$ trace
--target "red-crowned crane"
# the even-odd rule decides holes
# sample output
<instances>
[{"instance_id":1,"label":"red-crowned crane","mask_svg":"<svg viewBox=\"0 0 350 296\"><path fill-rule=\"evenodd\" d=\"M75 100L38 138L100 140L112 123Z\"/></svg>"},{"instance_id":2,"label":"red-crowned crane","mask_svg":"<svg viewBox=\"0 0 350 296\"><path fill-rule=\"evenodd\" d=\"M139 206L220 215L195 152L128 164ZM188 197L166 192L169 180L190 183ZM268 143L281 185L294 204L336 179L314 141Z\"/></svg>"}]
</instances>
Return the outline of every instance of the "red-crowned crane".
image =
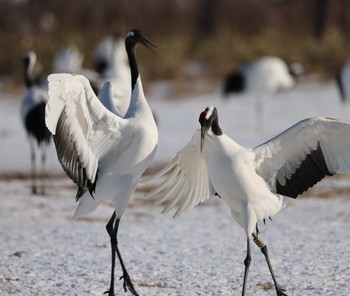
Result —
<instances>
[{"instance_id":1,"label":"red-crowned crane","mask_svg":"<svg viewBox=\"0 0 350 296\"><path fill-rule=\"evenodd\" d=\"M30 144L31 162L31 177L32 181L31 188L33 194L38 193L38 187L37 180L38 176L37 167L37 158L38 150L40 150L41 156L41 170L40 177L43 179L40 193L45 194L45 179L46 172L45 168L46 164L46 150L51 140L51 134L45 124L45 108L48 97L47 91L39 86L35 81L34 73L33 73L36 63L37 58L35 52L31 51L26 53L23 58L25 82L27 89L26 94L22 101L21 112L22 121L27 132Z\"/></svg>"},{"instance_id":2,"label":"red-crowned crane","mask_svg":"<svg viewBox=\"0 0 350 296\"><path fill-rule=\"evenodd\" d=\"M127 35L125 42L131 73L131 86L132 92L129 107L124 117L109 111L95 95L88 80L84 76L65 74L56 74L49 76L49 99L46 111L46 123L53 136L59 161L67 174L78 186L76 198L79 203L75 213L75 217L82 217L94 211L101 202L112 200L115 210L106 227L111 241L112 259L110 288L106 292L110 296L114 295L114 279L115 259L117 254L122 270L123 288L134 295L138 295L133 285L122 259L118 246L117 236L120 220L142 174L151 162L156 151L158 140L158 131L151 111L144 94L135 56L136 45L139 43L154 51L155 46L137 30L132 30Z\"/></svg>"},{"instance_id":3,"label":"red-crowned crane","mask_svg":"<svg viewBox=\"0 0 350 296\"><path fill-rule=\"evenodd\" d=\"M278 283L274 274L266 246L258 232L257 223L273 216L285 207L294 203L296 197L325 177L339 173L350 173L350 125L333 119L320 117L305 119L296 124L274 138L254 148L243 147L223 133L219 125L217 108L210 106L200 114L199 121L202 129L196 131L192 139L176 156L172 161L156 174L144 178L141 183L154 181L161 177L161 183L147 195L156 199L158 204L165 202L164 213L176 208L175 215L188 210L207 199L212 195L217 195L226 201L233 217L244 230L247 238L247 255L244 261L245 266L242 295L245 295L249 268L251 260L250 243L252 239L261 250L265 257L278 295L287 295Z\"/></svg>"}]
</instances>

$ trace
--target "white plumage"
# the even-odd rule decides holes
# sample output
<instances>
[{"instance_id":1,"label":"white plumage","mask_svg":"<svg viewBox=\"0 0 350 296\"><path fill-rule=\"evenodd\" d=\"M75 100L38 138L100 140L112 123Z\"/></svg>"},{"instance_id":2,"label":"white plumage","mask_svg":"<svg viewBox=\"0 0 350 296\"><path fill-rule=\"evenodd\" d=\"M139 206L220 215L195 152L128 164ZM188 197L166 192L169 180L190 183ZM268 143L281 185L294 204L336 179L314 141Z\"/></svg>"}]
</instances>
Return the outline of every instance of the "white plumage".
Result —
<instances>
[{"instance_id":1,"label":"white plumage","mask_svg":"<svg viewBox=\"0 0 350 296\"><path fill-rule=\"evenodd\" d=\"M119 112L124 115L127 111L129 106L131 94L131 85L130 68L123 38L119 34L115 33L102 39L95 50L94 57L94 62L96 69L101 74L101 81L109 81L118 86L118 87L122 92L117 96L113 97L114 105L117 105Z\"/></svg>"},{"instance_id":2,"label":"white plumage","mask_svg":"<svg viewBox=\"0 0 350 296\"><path fill-rule=\"evenodd\" d=\"M110 81L106 81L102 86L98 94L98 97L102 104L110 111L115 114L116 114L120 117L124 117L125 113L123 113L119 110L118 105L119 107L118 103L117 103L120 97L124 96L124 92L117 87L114 83Z\"/></svg>"},{"instance_id":3,"label":"white plumage","mask_svg":"<svg viewBox=\"0 0 350 296\"><path fill-rule=\"evenodd\" d=\"M135 57L135 47L138 42L152 50L154 45L149 41L137 30L129 32L125 41L131 68L131 83L132 93L128 110L124 117L107 106L105 107L94 93L88 80L81 75L55 74L49 76L49 99L46 109L46 125L54 137L58 157L62 166L68 175L78 186L77 199L79 203L75 215L77 217L82 217L94 211L99 204L107 200L112 200L115 210L107 226L107 230L111 238L112 256L111 285L108 294L114 296L114 268L115 254L117 253L123 271L124 285L124 291L129 290L133 295L138 295L133 286L120 255L117 242L117 233L120 219L126 208L129 200L135 189L141 175L149 165L155 153L158 140L157 128L151 111L144 95ZM110 96L112 85L107 82L104 91L100 94L102 98Z\"/></svg>"},{"instance_id":4,"label":"white plumage","mask_svg":"<svg viewBox=\"0 0 350 296\"><path fill-rule=\"evenodd\" d=\"M164 177L164 180L153 190L148 193L145 197L156 198L156 204L159 205L165 203L163 213L168 212L175 208L177 208L174 216L187 211L193 207L204 201L214 194L215 192L211 185L208 173L206 158L206 151L204 151L204 155L202 155L199 148L200 138L200 130L197 130L194 134L191 140L182 150L178 152L175 158L160 171L152 175L144 177L140 180L140 185L156 181L160 178Z\"/></svg>"},{"instance_id":5,"label":"white plumage","mask_svg":"<svg viewBox=\"0 0 350 296\"><path fill-rule=\"evenodd\" d=\"M340 94L342 101L347 102L350 98L350 60L348 60L343 66L340 70L337 77L337 83Z\"/></svg>"},{"instance_id":6,"label":"white plumage","mask_svg":"<svg viewBox=\"0 0 350 296\"><path fill-rule=\"evenodd\" d=\"M141 183L154 181L158 178L163 178L159 186L148 194L148 197L155 198L159 203L165 203L164 212L176 209L175 215L189 210L215 193L225 200L231 211L232 216L245 231L247 238L247 257L242 295L245 294L247 277L250 260L250 251L249 242L252 237L261 249L266 258L276 287L277 295L286 295L276 281L268 255L266 246L258 236L257 223L269 218L277 213L283 208L294 203L297 196L321 180L324 176L339 173L350 173L350 125L330 118L312 118L301 121L274 138L254 148L246 148L241 146L222 132L218 122L218 114L216 108L208 107L200 116L201 130L197 130L191 140L164 169L154 175L143 179ZM206 132L211 128L212 134Z\"/></svg>"},{"instance_id":7,"label":"white plumage","mask_svg":"<svg viewBox=\"0 0 350 296\"><path fill-rule=\"evenodd\" d=\"M85 76L89 80L93 87L96 94L100 88L103 81L100 76L98 72L83 67L83 63L84 57L83 55L75 45L68 45L68 46L61 48L55 55L53 63L53 73L60 73L79 74ZM130 76L130 71L128 72L129 76Z\"/></svg>"},{"instance_id":8,"label":"white plumage","mask_svg":"<svg viewBox=\"0 0 350 296\"><path fill-rule=\"evenodd\" d=\"M276 92L276 91L293 87L295 83L294 79L288 66L280 57L266 56L257 59L247 64L236 71L234 71L226 77L224 88L224 94L227 95L234 93L249 92L263 94Z\"/></svg>"},{"instance_id":9,"label":"white plumage","mask_svg":"<svg viewBox=\"0 0 350 296\"><path fill-rule=\"evenodd\" d=\"M53 72L58 73L68 73L81 74L80 72L82 68L83 60L84 59L83 55L75 45L70 45L62 48L55 54L53 64Z\"/></svg>"}]
</instances>

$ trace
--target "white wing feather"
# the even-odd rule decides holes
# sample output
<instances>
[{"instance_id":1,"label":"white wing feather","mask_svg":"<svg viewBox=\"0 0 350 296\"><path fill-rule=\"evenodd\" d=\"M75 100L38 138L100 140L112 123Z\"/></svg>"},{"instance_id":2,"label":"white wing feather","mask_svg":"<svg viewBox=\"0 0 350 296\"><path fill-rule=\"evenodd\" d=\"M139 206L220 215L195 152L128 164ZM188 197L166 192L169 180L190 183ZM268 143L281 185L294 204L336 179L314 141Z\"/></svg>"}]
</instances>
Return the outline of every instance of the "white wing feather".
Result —
<instances>
[{"instance_id":1,"label":"white wing feather","mask_svg":"<svg viewBox=\"0 0 350 296\"><path fill-rule=\"evenodd\" d=\"M84 76L67 74L53 74L48 77L49 85L49 98L46 108L46 124L51 133L55 135L58 130L58 125L60 125L60 130L67 134L59 135L68 139L60 139L73 144L74 148L69 151L76 153L80 164L85 169L87 178L93 183L95 179L98 167L98 161L110 148L118 142L118 130L120 123L120 118L107 110L95 95L88 80ZM72 165L69 164L64 170L73 170Z\"/></svg>"},{"instance_id":2,"label":"white wing feather","mask_svg":"<svg viewBox=\"0 0 350 296\"><path fill-rule=\"evenodd\" d=\"M257 146L254 150L256 154L257 171L270 185L272 190L276 190L276 181L282 184L297 170L302 162L312 150L316 150L318 146L321 148L328 171L333 174L338 173L350 173L350 125L333 119L319 117L317 118L311 118L303 120L288 129L274 138L261 145Z\"/></svg>"},{"instance_id":3,"label":"white wing feather","mask_svg":"<svg viewBox=\"0 0 350 296\"><path fill-rule=\"evenodd\" d=\"M120 117L123 117L123 115L120 111L117 106L121 105L121 98L126 95L123 91L111 82L110 81L106 81L103 85L98 95L98 98L107 109Z\"/></svg>"},{"instance_id":4,"label":"white wing feather","mask_svg":"<svg viewBox=\"0 0 350 296\"><path fill-rule=\"evenodd\" d=\"M178 152L174 159L167 164L163 169L151 176L145 177L140 180L140 184L154 182L163 177L163 181L153 190L148 193L146 197L155 199L157 204L165 204L163 213L168 212L175 208L176 210L174 217L181 213L189 210L198 204L204 201L215 193L209 178L205 150L202 155L200 149L200 130L196 130L191 140L182 150Z\"/></svg>"}]
</instances>

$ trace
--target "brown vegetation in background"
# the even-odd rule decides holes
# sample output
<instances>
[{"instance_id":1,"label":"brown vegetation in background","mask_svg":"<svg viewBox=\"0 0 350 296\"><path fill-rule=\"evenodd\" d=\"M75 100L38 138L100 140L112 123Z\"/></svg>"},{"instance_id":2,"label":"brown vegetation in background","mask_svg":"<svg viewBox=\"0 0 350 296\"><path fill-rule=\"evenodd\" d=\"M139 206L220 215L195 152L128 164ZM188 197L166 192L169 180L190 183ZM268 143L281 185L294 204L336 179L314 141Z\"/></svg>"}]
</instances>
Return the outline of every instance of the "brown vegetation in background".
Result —
<instances>
[{"instance_id":1,"label":"brown vegetation in background","mask_svg":"<svg viewBox=\"0 0 350 296\"><path fill-rule=\"evenodd\" d=\"M55 51L68 44L76 44L83 53L85 66L90 67L92 51L99 40L113 30L117 30L124 34L131 28L140 28L159 48L156 58L140 58L147 79L177 79L182 75L183 67L193 61L198 61L205 64L207 68L206 75L220 78L233 68L261 55L279 55L288 62L302 62L308 72L314 72L326 77L333 77L338 69L350 56L350 19L347 15L350 9L350 1L344 0L215 0L99 0L0 0L0 76L12 76L21 78L22 70L20 60L23 52L31 49L36 51L44 70L49 73Z\"/></svg>"}]
</instances>

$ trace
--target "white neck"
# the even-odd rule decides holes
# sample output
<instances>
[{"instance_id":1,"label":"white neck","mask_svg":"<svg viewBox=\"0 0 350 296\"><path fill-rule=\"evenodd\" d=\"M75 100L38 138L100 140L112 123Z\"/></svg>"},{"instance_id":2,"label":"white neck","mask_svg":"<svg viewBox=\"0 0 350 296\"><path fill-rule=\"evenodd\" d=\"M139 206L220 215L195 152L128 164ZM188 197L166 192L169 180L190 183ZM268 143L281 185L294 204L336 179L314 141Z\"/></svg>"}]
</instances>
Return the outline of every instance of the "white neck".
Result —
<instances>
[{"instance_id":1,"label":"white neck","mask_svg":"<svg viewBox=\"0 0 350 296\"><path fill-rule=\"evenodd\" d=\"M132 91L130 103L128 110L125 116L125 118L129 118L141 113L150 113L151 115L151 111L149 107L146 99L144 95L142 84L141 77L139 76L136 81L134 88Z\"/></svg>"},{"instance_id":2,"label":"white neck","mask_svg":"<svg viewBox=\"0 0 350 296\"><path fill-rule=\"evenodd\" d=\"M212 143L212 147L215 149L221 149L226 151L229 152L229 151L234 152L238 150L242 149L242 146L235 142L232 138L228 137L224 132L222 135L217 136L213 134L212 136L213 140Z\"/></svg>"}]
</instances>

